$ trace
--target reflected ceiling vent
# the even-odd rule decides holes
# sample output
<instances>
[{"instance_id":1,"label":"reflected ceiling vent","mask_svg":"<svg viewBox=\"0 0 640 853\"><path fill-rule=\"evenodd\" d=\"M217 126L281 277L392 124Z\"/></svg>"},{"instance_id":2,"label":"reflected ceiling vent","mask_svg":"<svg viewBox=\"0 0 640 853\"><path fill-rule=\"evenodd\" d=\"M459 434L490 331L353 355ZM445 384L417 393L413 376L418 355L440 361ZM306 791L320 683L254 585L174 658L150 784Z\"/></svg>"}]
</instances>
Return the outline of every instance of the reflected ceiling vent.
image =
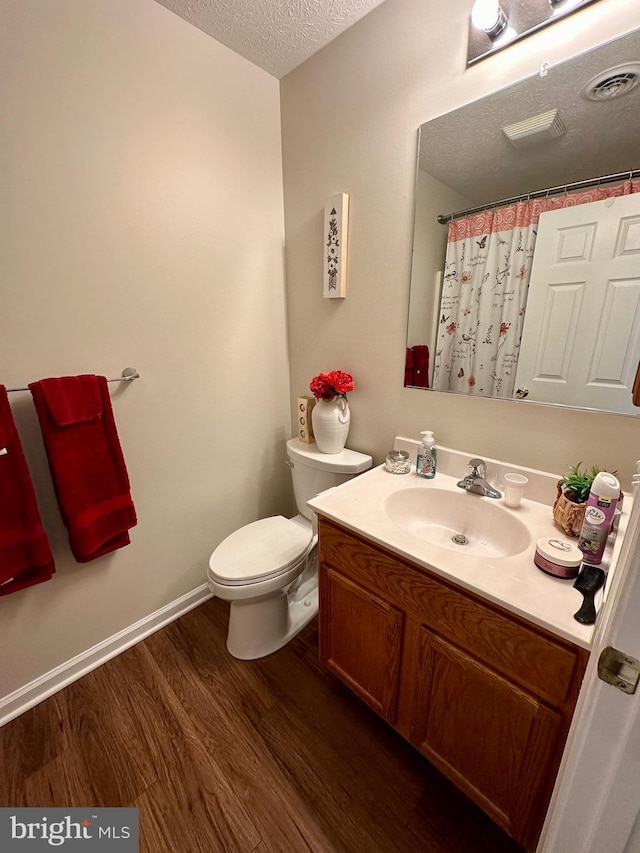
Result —
<instances>
[{"instance_id":1,"label":"reflected ceiling vent","mask_svg":"<svg viewBox=\"0 0 640 853\"><path fill-rule=\"evenodd\" d=\"M588 82L582 91L583 96L590 100L597 101L607 101L627 94L640 83L640 62L633 62L611 68L601 73Z\"/></svg>"},{"instance_id":2,"label":"reflected ceiling vent","mask_svg":"<svg viewBox=\"0 0 640 853\"><path fill-rule=\"evenodd\" d=\"M503 132L515 148L522 149L562 136L566 131L566 127L557 109L546 112L502 128Z\"/></svg>"}]
</instances>

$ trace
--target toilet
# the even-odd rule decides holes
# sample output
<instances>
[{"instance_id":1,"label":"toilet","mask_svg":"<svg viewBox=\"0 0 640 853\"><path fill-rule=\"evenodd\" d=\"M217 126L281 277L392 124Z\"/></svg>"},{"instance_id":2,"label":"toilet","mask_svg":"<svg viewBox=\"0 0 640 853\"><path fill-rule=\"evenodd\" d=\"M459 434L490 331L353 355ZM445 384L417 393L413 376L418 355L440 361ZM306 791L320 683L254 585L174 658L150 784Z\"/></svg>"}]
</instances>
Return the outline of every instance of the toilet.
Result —
<instances>
[{"instance_id":1,"label":"toilet","mask_svg":"<svg viewBox=\"0 0 640 853\"><path fill-rule=\"evenodd\" d=\"M317 540L312 510L307 507L307 501L321 492L341 484L372 466L371 456L347 449L335 454L322 454L315 444L306 444L295 438L287 442L288 465L291 470L298 515L290 519L280 516L268 517L246 525L233 533L220 543L211 556L207 575L209 587L214 595L231 603L226 647L231 655L242 660L252 660L268 655L285 645L311 621L318 611Z\"/></svg>"}]
</instances>

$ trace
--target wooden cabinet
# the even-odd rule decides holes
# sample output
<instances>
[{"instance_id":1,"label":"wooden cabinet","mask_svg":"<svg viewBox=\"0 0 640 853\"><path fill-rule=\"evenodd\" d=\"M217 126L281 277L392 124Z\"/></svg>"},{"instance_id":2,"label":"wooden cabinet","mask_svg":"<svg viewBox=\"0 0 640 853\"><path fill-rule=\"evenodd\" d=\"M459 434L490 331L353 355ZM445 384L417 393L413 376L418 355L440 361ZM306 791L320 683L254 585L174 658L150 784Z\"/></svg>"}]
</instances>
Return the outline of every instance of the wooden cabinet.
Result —
<instances>
[{"instance_id":1,"label":"wooden cabinet","mask_svg":"<svg viewBox=\"0 0 640 853\"><path fill-rule=\"evenodd\" d=\"M589 653L321 517L320 522L320 656L326 666L410 742L526 849L534 850L542 825Z\"/></svg>"},{"instance_id":2,"label":"wooden cabinet","mask_svg":"<svg viewBox=\"0 0 640 853\"><path fill-rule=\"evenodd\" d=\"M388 722L394 723L398 689L401 647L404 619L402 611L332 569L327 569L327 582L331 593L327 596L326 641L324 645L328 652L324 663ZM345 625L349 625L349 631L344 630Z\"/></svg>"}]
</instances>

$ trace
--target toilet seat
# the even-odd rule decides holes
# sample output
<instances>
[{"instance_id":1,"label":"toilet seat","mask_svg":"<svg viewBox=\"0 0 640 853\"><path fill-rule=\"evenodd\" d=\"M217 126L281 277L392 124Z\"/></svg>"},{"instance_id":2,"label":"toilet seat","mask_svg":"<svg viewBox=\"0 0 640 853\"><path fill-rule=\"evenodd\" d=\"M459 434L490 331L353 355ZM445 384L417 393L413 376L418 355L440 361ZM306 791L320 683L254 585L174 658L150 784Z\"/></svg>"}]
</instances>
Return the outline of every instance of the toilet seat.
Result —
<instances>
[{"instance_id":1,"label":"toilet seat","mask_svg":"<svg viewBox=\"0 0 640 853\"><path fill-rule=\"evenodd\" d=\"M209 562L209 577L222 585L235 586L260 582L279 576L298 564L305 558L312 546L313 532L310 523L307 527L281 516L272 516L246 525L228 536L214 551Z\"/></svg>"}]
</instances>

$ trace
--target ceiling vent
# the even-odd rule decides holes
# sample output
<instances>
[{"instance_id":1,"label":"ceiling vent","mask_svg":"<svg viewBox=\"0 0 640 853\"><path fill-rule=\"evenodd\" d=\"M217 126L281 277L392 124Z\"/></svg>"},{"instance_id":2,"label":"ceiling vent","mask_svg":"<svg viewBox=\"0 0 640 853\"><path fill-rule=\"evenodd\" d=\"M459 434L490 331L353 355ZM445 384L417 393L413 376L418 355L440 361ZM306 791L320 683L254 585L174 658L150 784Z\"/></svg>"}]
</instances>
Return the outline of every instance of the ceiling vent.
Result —
<instances>
[{"instance_id":1,"label":"ceiling vent","mask_svg":"<svg viewBox=\"0 0 640 853\"><path fill-rule=\"evenodd\" d=\"M640 61L610 68L595 77L587 83L582 92L583 96L590 100L597 101L608 101L627 94L640 83Z\"/></svg>"},{"instance_id":2,"label":"ceiling vent","mask_svg":"<svg viewBox=\"0 0 640 853\"><path fill-rule=\"evenodd\" d=\"M559 137L566 133L566 127L557 109L546 112L502 128L503 132L515 148L520 149L529 147L533 145Z\"/></svg>"}]
</instances>

